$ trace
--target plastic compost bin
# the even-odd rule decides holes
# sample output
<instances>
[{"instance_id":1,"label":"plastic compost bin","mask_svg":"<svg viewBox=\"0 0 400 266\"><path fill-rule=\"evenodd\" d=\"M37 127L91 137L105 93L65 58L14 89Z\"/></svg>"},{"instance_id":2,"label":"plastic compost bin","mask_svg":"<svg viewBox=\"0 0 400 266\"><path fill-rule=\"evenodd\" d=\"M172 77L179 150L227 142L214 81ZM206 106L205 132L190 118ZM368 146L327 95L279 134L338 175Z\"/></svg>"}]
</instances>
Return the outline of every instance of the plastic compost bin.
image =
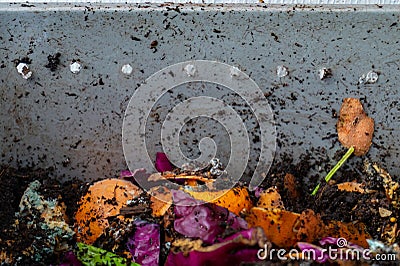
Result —
<instances>
[{"instance_id":1,"label":"plastic compost bin","mask_svg":"<svg viewBox=\"0 0 400 266\"><path fill-rule=\"evenodd\" d=\"M0 71L1 89L0 137L1 143L0 163L18 167L54 168L53 175L67 179L77 177L88 180L117 176L119 171L127 168L122 139L122 130L125 112L136 91L155 73L179 63L206 60L223 63L241 71L255 82L267 101L266 109L271 108L276 130L276 150L274 154L274 163L291 161L296 162L306 157L315 163L311 173L323 175L329 168L325 162L336 163L335 154L344 149L337 140L336 125L337 117L343 98L354 97L361 99L367 114L375 119L375 131L371 149L365 157L349 160L346 167L366 158L379 163L394 176L399 176L400 130L400 47L400 9L395 6L349 6L237 5L212 5L148 4L129 5L31 4L10 4L0 3ZM133 157L154 159L156 152L162 151L161 126L167 115L179 102L200 95L222 100L243 119L250 141L250 154L244 175L250 175L258 162L261 136L260 126L252 110L253 102L248 102L227 88L211 82L197 81L177 85L162 95L141 96L140 101L154 101L152 108L141 114L137 112L138 120L146 120L146 152L139 150ZM199 116L190 118L181 130L178 146L188 158L196 158L201 153L198 144L203 137L213 138L218 147L216 155L225 166L229 160L231 145L229 134L219 122ZM33 75L26 80L17 70L18 63L26 63ZM378 80L365 80L368 74L377 73ZM322 69L329 69L331 75L320 77ZM80 72L75 67L74 61L81 65ZM242 158L234 158L232 163L238 163ZM210 69L210 76L217 75Z\"/></svg>"}]
</instances>

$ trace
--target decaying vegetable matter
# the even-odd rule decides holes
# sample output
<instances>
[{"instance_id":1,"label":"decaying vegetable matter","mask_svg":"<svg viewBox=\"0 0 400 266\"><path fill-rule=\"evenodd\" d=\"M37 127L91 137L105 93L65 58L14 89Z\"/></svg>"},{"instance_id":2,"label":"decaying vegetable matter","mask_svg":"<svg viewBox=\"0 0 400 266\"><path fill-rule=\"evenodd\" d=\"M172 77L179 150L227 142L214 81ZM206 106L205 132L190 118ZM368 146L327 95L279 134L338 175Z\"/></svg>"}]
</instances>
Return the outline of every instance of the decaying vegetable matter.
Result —
<instances>
[{"instance_id":1,"label":"decaying vegetable matter","mask_svg":"<svg viewBox=\"0 0 400 266\"><path fill-rule=\"evenodd\" d=\"M359 99L351 98L345 98L342 105L337 125L338 138L342 145L348 149L348 150L338 163L337 163L325 177L325 181L328 182L336 172L353 153L357 156L361 156L366 154L371 146L374 128L374 120L366 115ZM312 195L316 194L321 184L318 184L313 191Z\"/></svg>"},{"instance_id":2,"label":"decaying vegetable matter","mask_svg":"<svg viewBox=\"0 0 400 266\"><path fill-rule=\"evenodd\" d=\"M148 182L157 182L167 181L183 185L179 190L157 185L152 188L148 200L143 201L144 209L150 209L151 216L144 220L142 215L136 213L126 218L127 201L140 194L140 189L131 184L126 186L121 192L136 191L127 197L119 197L117 193L122 181L106 180L101 182L114 182L113 189L107 188L108 196L95 200L99 204L92 206L87 203L94 195L95 184L81 202L81 206L77 213L77 235L80 240L92 244L109 225L107 216L117 216L122 223L134 224L131 229L127 226L123 227L129 236L128 245L131 254L128 258L143 265L154 265L159 263L167 265L187 264L194 265L215 264L228 265L239 265L239 262L255 262L261 259L257 254L264 247L272 247L316 252L312 258L299 254L296 259L310 259L323 264L332 259L323 254L323 249L330 245L334 247L342 238L348 242L340 249L360 252L370 247L372 237L369 229L360 221L345 221L326 218L326 213L317 213L309 207L296 212L286 208L284 202L301 200L303 189L298 187L297 177L287 172L281 180L282 187L258 188L256 194L252 194L243 186L236 186L231 189L218 190L213 187L214 180L210 174L189 172L173 172L165 154L157 153L157 168L166 172L149 175ZM374 128L374 120L366 115L359 99L347 98L343 102L337 126L338 137L341 144L349 150L325 178L327 183L353 153L357 156L365 155L371 146ZM372 201L384 193L392 206L382 205L377 207L380 219L387 219L388 223L380 229L380 239L384 244L394 245L400 232L397 228L399 184L392 179L386 171L374 164L375 171L382 179L381 186L384 191L366 181L361 183L350 180L335 185L332 189L339 193L370 196ZM313 193L317 205L325 193L325 187L318 193L319 184ZM96 234L86 234L82 234L83 228L88 228ZM203 191L195 189L199 185L206 185L207 189ZM169 248L162 248L161 239L168 243ZM282 198L281 189L285 190L287 199ZM98 216L94 219L89 217L93 213ZM159 260L164 252L164 260ZM96 244L101 245L101 241L97 240ZM357 204L353 209L357 211Z\"/></svg>"},{"instance_id":3,"label":"decaying vegetable matter","mask_svg":"<svg viewBox=\"0 0 400 266\"><path fill-rule=\"evenodd\" d=\"M142 190L131 182L119 179L105 179L92 185L85 196L81 200L79 208L75 216L76 222L75 231L78 242L83 242L87 244L93 244L96 240L110 224L109 225L108 218L116 215L119 219L124 219L124 216L120 215L121 208L127 205L128 201L132 200L141 194Z\"/></svg>"},{"instance_id":4,"label":"decaying vegetable matter","mask_svg":"<svg viewBox=\"0 0 400 266\"><path fill-rule=\"evenodd\" d=\"M370 257L359 261L367 266L377 254L394 254L399 261L399 235L398 220L400 216L400 183L377 163L364 163L365 169L350 177L336 175L335 180L330 179L352 154L362 156L367 153L371 145L374 127L374 120L366 115L359 100L346 97L343 102L337 126L339 142L349 150L325 178L327 185L319 184L310 196L310 188L304 183L301 171L285 168L286 172L271 173L266 181L254 191L249 191L244 184L236 185L230 189L218 189L215 185L216 176L207 169L202 172L173 169L165 154L158 153L156 165L160 172L146 175L148 183L155 183L148 193L138 186L134 176L136 172L125 171L121 178L111 178L94 182L78 202L79 206L75 213L74 230L66 223L65 206L56 200L47 200L38 193L39 182L32 182L22 197L17 218L23 217L38 220L38 224L52 234L46 239L48 248L65 254L64 265L90 265L94 263L106 265L169 265L234 265L260 263L267 258L278 263L283 261L270 251L276 249L298 251L294 254L284 254L288 261L306 260L321 263L333 262L346 266L352 258L341 258L336 260L324 253L327 248L335 248L336 256L345 251L356 252L371 250ZM8 262L16 260L0 249L0 260ZM48 250L34 254L39 262ZM306 256L301 251L312 252L312 256ZM166 186L164 181L180 186ZM70 243L73 238L78 242L75 246ZM25 251L34 253L32 248ZM296 165L295 169L304 170ZM347 211L349 215L343 218Z\"/></svg>"},{"instance_id":5,"label":"decaying vegetable matter","mask_svg":"<svg viewBox=\"0 0 400 266\"><path fill-rule=\"evenodd\" d=\"M372 143L373 134L374 130L374 120L367 116L359 99L351 98L345 98L341 107L337 124L338 139L343 146L347 148L354 147L354 155L359 156L365 155L368 151Z\"/></svg>"}]
</instances>

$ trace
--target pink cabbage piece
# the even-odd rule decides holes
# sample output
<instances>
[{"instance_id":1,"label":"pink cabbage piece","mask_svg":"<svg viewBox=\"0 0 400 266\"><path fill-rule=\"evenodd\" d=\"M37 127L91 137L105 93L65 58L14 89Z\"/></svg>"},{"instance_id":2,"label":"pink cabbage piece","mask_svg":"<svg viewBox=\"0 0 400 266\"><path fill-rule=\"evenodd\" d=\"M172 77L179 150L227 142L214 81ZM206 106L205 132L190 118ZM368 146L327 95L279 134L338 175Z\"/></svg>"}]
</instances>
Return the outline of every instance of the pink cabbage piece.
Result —
<instances>
[{"instance_id":1,"label":"pink cabbage piece","mask_svg":"<svg viewBox=\"0 0 400 266\"><path fill-rule=\"evenodd\" d=\"M182 265L200 266L205 265L228 265L232 266L239 265L243 263L247 263L260 261L257 255L259 248L257 244L265 240L259 238L265 234L260 235L257 231L261 228L252 228L241 231L225 239L222 243L217 243L211 246L201 248L201 250L193 250L187 253L181 252L175 253L171 251L167 258L165 266Z\"/></svg>"},{"instance_id":2,"label":"pink cabbage piece","mask_svg":"<svg viewBox=\"0 0 400 266\"><path fill-rule=\"evenodd\" d=\"M174 211L175 215L174 228L177 232L187 237L196 238L201 239L204 243L209 244L216 242L218 236L224 233L227 227L236 231L249 228L247 222L243 219L230 212L225 208L218 206L214 204L195 199L186 193L180 190L172 190L172 197L174 205Z\"/></svg>"},{"instance_id":3,"label":"pink cabbage piece","mask_svg":"<svg viewBox=\"0 0 400 266\"><path fill-rule=\"evenodd\" d=\"M146 169L142 168L138 168L133 171L127 170L122 170L120 173L120 178L123 179L131 181L138 180L143 180L141 181L147 180L150 176L152 174L147 173Z\"/></svg>"},{"instance_id":4,"label":"pink cabbage piece","mask_svg":"<svg viewBox=\"0 0 400 266\"><path fill-rule=\"evenodd\" d=\"M173 170L173 166L172 165L168 159L165 153L159 152L157 152L156 155L156 159L155 166L158 172L172 171Z\"/></svg>"},{"instance_id":5,"label":"pink cabbage piece","mask_svg":"<svg viewBox=\"0 0 400 266\"><path fill-rule=\"evenodd\" d=\"M263 188L259 187L255 187L254 192L255 197L258 198L259 198L261 194L264 190Z\"/></svg>"},{"instance_id":6,"label":"pink cabbage piece","mask_svg":"<svg viewBox=\"0 0 400 266\"><path fill-rule=\"evenodd\" d=\"M357 245L350 242L346 242L343 238L325 237L318 242L323 246L330 246L334 249L331 250L332 256L335 256L337 258L343 258L344 260L349 259L355 259L358 253L348 252L350 250L356 252L362 253L364 249ZM323 248L319 246L304 242L298 242L297 245L300 249L305 254L310 257L304 259L311 259L315 261L320 263L324 263L330 259L328 250L327 248ZM346 256L339 256L343 254Z\"/></svg>"},{"instance_id":7,"label":"pink cabbage piece","mask_svg":"<svg viewBox=\"0 0 400 266\"><path fill-rule=\"evenodd\" d=\"M298 242L297 245L300 249L305 254L310 257L304 258L306 259L310 259L320 263L324 263L328 261L329 260L329 256L328 252L321 247L305 242Z\"/></svg>"},{"instance_id":8,"label":"pink cabbage piece","mask_svg":"<svg viewBox=\"0 0 400 266\"><path fill-rule=\"evenodd\" d=\"M142 220L138 220L134 222L136 229L133 235L129 239L127 243L128 249L132 256L135 262L139 263L143 266L149 266L158 265L159 261L160 249L160 228L158 224L153 224Z\"/></svg>"},{"instance_id":9,"label":"pink cabbage piece","mask_svg":"<svg viewBox=\"0 0 400 266\"><path fill-rule=\"evenodd\" d=\"M364 250L361 246L348 242L343 238L329 237L323 237L319 242L322 246L329 245L334 245L342 247L350 248L362 251Z\"/></svg>"}]
</instances>

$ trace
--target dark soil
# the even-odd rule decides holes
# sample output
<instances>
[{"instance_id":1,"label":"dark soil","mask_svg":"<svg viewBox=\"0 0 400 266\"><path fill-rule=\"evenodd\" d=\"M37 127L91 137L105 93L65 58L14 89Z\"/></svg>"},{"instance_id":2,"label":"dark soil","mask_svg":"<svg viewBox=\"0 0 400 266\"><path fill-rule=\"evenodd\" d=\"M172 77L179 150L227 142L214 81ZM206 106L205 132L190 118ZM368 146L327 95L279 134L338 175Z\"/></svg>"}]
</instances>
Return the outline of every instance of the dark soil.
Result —
<instances>
[{"instance_id":1,"label":"dark soil","mask_svg":"<svg viewBox=\"0 0 400 266\"><path fill-rule=\"evenodd\" d=\"M48 56L48 64L45 65L45 67L50 69L51 72L55 72L60 64L60 59L61 55L60 53L56 53L56 54Z\"/></svg>"},{"instance_id":2,"label":"dark soil","mask_svg":"<svg viewBox=\"0 0 400 266\"><path fill-rule=\"evenodd\" d=\"M375 239L381 239L380 232L389 221L388 217L382 218L377 210L382 207L393 212L393 217L400 217L398 210L395 210L387 199L381 180L377 175L365 172L363 163L359 163L354 170L342 170L336 173L333 178L337 183L355 180L360 183L364 183L366 188L377 191L372 194L365 194L339 191L334 185L321 182L322 186L316 196L311 196L310 193L321 177L310 177L309 169L315 167L305 155L299 164L293 164L290 156L286 156L281 164L275 162L261 187L266 188L277 186L286 209L292 211L300 213L306 209L312 209L316 213L320 214L323 220L335 220L345 222L360 222L364 223L369 234ZM19 209L20 199L30 182L38 179L42 184L40 192L45 198L54 199L61 199L66 205L69 225L73 225L74 219L74 214L77 209L77 202L86 191L89 185L77 179L62 183L57 180L49 178L49 171L45 170L15 169L3 165L0 169L0 178L1 184L0 193L0 262L4 262L7 256L13 258L13 265L25 265L50 264L57 265L62 257L62 254L53 254L46 257L42 263L35 262L28 251L36 236L43 234L45 238L45 232L39 228L27 227L28 221L19 221L17 227L15 214ZM122 254L125 248L124 241L112 242L112 230L98 239L99 245L105 248L120 245L117 253ZM285 177L288 173L293 175L294 179L288 181ZM116 220L110 222L115 228L119 227ZM165 257L166 251L162 250L161 262ZM291 182L293 186L289 189L285 182ZM126 228L127 233L131 232L131 228ZM149 216L148 212L141 214ZM160 223L167 222L159 220Z\"/></svg>"}]
</instances>

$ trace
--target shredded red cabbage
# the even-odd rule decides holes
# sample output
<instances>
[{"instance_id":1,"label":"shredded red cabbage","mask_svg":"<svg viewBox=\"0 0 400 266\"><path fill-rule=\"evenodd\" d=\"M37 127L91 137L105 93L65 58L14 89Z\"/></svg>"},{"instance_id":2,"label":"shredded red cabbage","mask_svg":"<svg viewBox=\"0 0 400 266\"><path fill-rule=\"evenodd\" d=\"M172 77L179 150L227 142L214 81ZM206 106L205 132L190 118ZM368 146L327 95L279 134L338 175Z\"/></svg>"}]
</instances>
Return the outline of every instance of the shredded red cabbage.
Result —
<instances>
[{"instance_id":1,"label":"shredded red cabbage","mask_svg":"<svg viewBox=\"0 0 400 266\"><path fill-rule=\"evenodd\" d=\"M160 229L158 224L153 224L145 221L139 220L134 222L136 229L133 235L129 239L127 244L129 252L132 254L134 261L144 266L149 266L158 265L159 261L160 247Z\"/></svg>"},{"instance_id":2,"label":"shredded red cabbage","mask_svg":"<svg viewBox=\"0 0 400 266\"><path fill-rule=\"evenodd\" d=\"M230 228L234 230L248 229L247 222L243 219L230 212L225 208L216 205L211 203L205 203L204 201L196 200L186 193L179 190L172 190L175 218L174 227L177 232L187 237L197 238L201 239L204 243L209 244L215 243L219 235L223 234L226 229Z\"/></svg>"},{"instance_id":3,"label":"shredded red cabbage","mask_svg":"<svg viewBox=\"0 0 400 266\"><path fill-rule=\"evenodd\" d=\"M193 250L187 253L181 252L178 253L170 252L167 258L165 266L182 265L200 266L201 265L241 265L242 263L246 263L259 261L257 254L259 247L256 243L259 243L259 239L260 235L256 233L257 229L256 228L252 228L237 233L226 239L222 242L206 247L202 248L202 250Z\"/></svg>"}]
</instances>

